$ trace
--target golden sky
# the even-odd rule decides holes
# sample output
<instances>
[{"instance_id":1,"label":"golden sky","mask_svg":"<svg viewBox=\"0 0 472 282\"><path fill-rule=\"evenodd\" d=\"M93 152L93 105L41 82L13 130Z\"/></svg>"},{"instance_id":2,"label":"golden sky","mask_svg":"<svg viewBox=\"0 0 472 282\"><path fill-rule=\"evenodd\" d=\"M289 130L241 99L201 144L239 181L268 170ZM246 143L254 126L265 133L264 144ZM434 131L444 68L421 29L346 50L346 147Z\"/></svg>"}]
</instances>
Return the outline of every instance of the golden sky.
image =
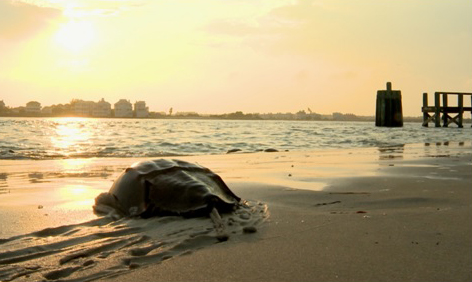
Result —
<instances>
[{"instance_id":1,"label":"golden sky","mask_svg":"<svg viewBox=\"0 0 472 282\"><path fill-rule=\"evenodd\" d=\"M385 88L386 81L391 81L394 89L402 90L404 115L419 116L423 92L446 91L472 92L472 0L302 0L298 1L276 0L33 0L18 1L0 0L0 97L9 107L24 106L28 101L37 100L44 106L69 102L74 98L97 101L102 98L113 104L123 98L131 101L144 100L152 111L166 111L173 106L174 112L193 111L201 113L250 112L294 112L311 108L315 113L329 114L336 111L374 116L376 91Z\"/></svg>"}]
</instances>

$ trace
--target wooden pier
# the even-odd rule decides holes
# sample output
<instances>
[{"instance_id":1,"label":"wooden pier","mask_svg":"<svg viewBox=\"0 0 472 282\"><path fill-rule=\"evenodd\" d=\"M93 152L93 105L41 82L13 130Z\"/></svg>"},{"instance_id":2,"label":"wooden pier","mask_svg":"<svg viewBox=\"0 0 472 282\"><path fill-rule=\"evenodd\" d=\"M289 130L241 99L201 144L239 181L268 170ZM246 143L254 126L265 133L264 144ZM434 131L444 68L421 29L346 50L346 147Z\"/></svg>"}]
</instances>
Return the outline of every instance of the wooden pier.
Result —
<instances>
[{"instance_id":1,"label":"wooden pier","mask_svg":"<svg viewBox=\"0 0 472 282\"><path fill-rule=\"evenodd\" d=\"M463 113L470 111L472 114L472 107L464 107L464 96L471 96L471 106L472 104L472 93L448 92L435 92L434 97L434 106L428 106L428 94L423 92L423 105L422 109L423 115L423 126L428 128L428 124L431 120L435 125L435 127L441 127L441 118L443 122L443 127L448 127L452 123L456 123L461 129L463 126ZM448 106L448 97L453 95L457 96L457 106ZM457 114L454 116L449 114ZM441 104L441 99L442 101L442 107Z\"/></svg>"}]
</instances>

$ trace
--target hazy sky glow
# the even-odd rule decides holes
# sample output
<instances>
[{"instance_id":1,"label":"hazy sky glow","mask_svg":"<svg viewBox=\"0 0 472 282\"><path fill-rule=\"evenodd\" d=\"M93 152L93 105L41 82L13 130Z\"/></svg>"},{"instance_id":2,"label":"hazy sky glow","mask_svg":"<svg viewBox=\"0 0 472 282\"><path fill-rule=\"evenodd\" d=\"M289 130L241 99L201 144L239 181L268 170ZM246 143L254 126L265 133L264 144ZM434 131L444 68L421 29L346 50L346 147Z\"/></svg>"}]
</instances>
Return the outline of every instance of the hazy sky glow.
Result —
<instances>
[{"instance_id":1,"label":"hazy sky glow","mask_svg":"<svg viewBox=\"0 0 472 282\"><path fill-rule=\"evenodd\" d=\"M423 92L446 91L472 92L472 0L321 0L317 1L251 0L66 0L19 1L0 0L0 98L9 106L24 106L28 101L36 100L45 105L67 103L74 98L98 101L101 97L113 104L121 98L146 101L152 111L194 111L202 113L247 112L295 112L310 107L314 112L329 114L335 111L374 116L376 90L385 88L385 81L392 81L394 89L402 90L404 115L419 116Z\"/></svg>"}]
</instances>

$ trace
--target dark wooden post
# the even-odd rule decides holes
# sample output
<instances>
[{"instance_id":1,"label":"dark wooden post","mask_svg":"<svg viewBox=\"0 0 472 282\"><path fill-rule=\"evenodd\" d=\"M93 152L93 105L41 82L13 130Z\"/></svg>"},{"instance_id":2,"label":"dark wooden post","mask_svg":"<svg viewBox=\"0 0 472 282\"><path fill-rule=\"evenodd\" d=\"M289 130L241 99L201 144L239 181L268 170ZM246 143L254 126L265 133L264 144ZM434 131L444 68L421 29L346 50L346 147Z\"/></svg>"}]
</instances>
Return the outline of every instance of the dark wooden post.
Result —
<instances>
[{"instance_id":1,"label":"dark wooden post","mask_svg":"<svg viewBox=\"0 0 472 282\"><path fill-rule=\"evenodd\" d=\"M430 115L429 114L430 108L429 110L428 103L428 93L423 93L423 108L421 109L423 112L423 125L424 127L428 127L429 125L429 121L432 119Z\"/></svg>"},{"instance_id":2,"label":"dark wooden post","mask_svg":"<svg viewBox=\"0 0 472 282\"><path fill-rule=\"evenodd\" d=\"M436 92L435 93L435 127L440 127L440 93Z\"/></svg>"},{"instance_id":3,"label":"dark wooden post","mask_svg":"<svg viewBox=\"0 0 472 282\"><path fill-rule=\"evenodd\" d=\"M448 127L448 117L449 119L448 112L447 108L448 106L448 97L447 93L442 93L443 97L443 127Z\"/></svg>"},{"instance_id":4,"label":"dark wooden post","mask_svg":"<svg viewBox=\"0 0 472 282\"><path fill-rule=\"evenodd\" d=\"M426 109L428 106L428 93L423 93L423 110L422 108L423 114L423 125L424 127L428 127L428 121L430 116Z\"/></svg>"},{"instance_id":5,"label":"dark wooden post","mask_svg":"<svg viewBox=\"0 0 472 282\"><path fill-rule=\"evenodd\" d=\"M401 101L401 90L392 90L391 83L387 82L387 90L377 90L376 111L376 126L399 127L403 126L402 102Z\"/></svg>"},{"instance_id":6,"label":"dark wooden post","mask_svg":"<svg viewBox=\"0 0 472 282\"><path fill-rule=\"evenodd\" d=\"M459 110L458 115L458 121L457 123L459 128L463 128L463 110L464 112L463 105L463 96L462 94L458 94L458 106Z\"/></svg>"},{"instance_id":7,"label":"dark wooden post","mask_svg":"<svg viewBox=\"0 0 472 282\"><path fill-rule=\"evenodd\" d=\"M392 91L392 99L394 103L394 106L392 110L394 121L392 126L401 127L403 126L403 119L402 102L401 91L399 90L397 91Z\"/></svg>"},{"instance_id":8,"label":"dark wooden post","mask_svg":"<svg viewBox=\"0 0 472 282\"><path fill-rule=\"evenodd\" d=\"M383 92L379 91L377 92L376 103L376 116L375 125L378 126L382 126L383 122L382 118L383 116L383 114L382 114L385 110L384 106L385 106L382 101L385 99L384 94Z\"/></svg>"}]
</instances>

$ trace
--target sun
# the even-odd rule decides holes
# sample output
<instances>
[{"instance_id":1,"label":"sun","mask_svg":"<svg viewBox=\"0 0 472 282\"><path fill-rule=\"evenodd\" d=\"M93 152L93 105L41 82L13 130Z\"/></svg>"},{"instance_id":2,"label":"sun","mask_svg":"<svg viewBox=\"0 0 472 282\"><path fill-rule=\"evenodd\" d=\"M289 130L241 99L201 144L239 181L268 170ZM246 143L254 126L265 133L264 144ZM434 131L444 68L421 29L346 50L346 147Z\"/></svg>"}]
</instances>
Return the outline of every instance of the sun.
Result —
<instances>
[{"instance_id":1,"label":"sun","mask_svg":"<svg viewBox=\"0 0 472 282\"><path fill-rule=\"evenodd\" d=\"M95 38L95 29L92 23L88 21L80 21L72 20L68 22L63 24L57 32L55 36L55 42L66 49L73 52L78 52L83 50L90 46L93 42Z\"/></svg>"}]
</instances>

